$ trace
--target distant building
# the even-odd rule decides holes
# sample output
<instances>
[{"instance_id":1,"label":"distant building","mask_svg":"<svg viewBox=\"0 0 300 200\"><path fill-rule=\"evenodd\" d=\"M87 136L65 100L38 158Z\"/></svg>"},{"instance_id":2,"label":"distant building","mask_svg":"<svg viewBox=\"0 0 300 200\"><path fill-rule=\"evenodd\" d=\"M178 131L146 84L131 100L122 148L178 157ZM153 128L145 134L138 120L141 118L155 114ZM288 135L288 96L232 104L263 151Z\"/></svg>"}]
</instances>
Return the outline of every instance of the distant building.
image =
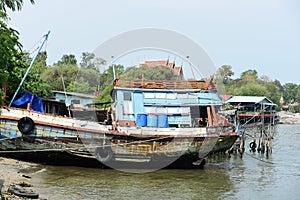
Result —
<instances>
[{"instance_id":1,"label":"distant building","mask_svg":"<svg viewBox=\"0 0 300 200\"><path fill-rule=\"evenodd\" d=\"M294 103L289 104L288 109L289 111L294 112L300 112L300 104L298 102L294 102Z\"/></svg>"},{"instance_id":2,"label":"distant building","mask_svg":"<svg viewBox=\"0 0 300 200\"><path fill-rule=\"evenodd\" d=\"M270 100L266 97L260 96L232 96L226 100L225 103L228 103L234 106L238 106L243 110L247 111L251 111L256 112L260 110L271 111L276 109L274 108L278 105L275 104Z\"/></svg>"},{"instance_id":3,"label":"distant building","mask_svg":"<svg viewBox=\"0 0 300 200\"><path fill-rule=\"evenodd\" d=\"M232 97L232 95L226 94L220 94L220 95L223 100L224 101L225 101Z\"/></svg>"},{"instance_id":4,"label":"distant building","mask_svg":"<svg viewBox=\"0 0 300 200\"><path fill-rule=\"evenodd\" d=\"M182 65L178 66L175 65L175 60L174 62L170 62L168 58L167 60L155 60L149 61L151 60L146 60L142 63L141 64L140 62L138 67L146 66L150 67L161 66L169 67L169 68L173 69L174 73L178 75L182 78L183 78L183 74Z\"/></svg>"},{"instance_id":5,"label":"distant building","mask_svg":"<svg viewBox=\"0 0 300 200\"><path fill-rule=\"evenodd\" d=\"M68 106L72 104L75 105L79 105L82 107L93 102L93 99L95 96L91 94L86 94L74 92L55 91L53 91L53 92L54 96L56 101L63 102Z\"/></svg>"},{"instance_id":6,"label":"distant building","mask_svg":"<svg viewBox=\"0 0 300 200\"><path fill-rule=\"evenodd\" d=\"M266 124L273 124L278 122L279 120L275 109L277 105L275 104L270 100L266 97L262 96L233 96L228 99L224 102L238 109L238 117L239 121L244 128L249 127L263 123Z\"/></svg>"}]
</instances>

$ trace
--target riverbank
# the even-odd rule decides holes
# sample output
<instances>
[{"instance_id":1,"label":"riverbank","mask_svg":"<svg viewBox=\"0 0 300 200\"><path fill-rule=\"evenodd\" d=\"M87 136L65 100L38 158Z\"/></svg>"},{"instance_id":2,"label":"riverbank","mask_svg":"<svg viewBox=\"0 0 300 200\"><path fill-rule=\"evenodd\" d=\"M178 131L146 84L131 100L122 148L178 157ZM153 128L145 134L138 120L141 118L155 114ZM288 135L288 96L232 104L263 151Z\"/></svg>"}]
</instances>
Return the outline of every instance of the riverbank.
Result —
<instances>
[{"instance_id":1,"label":"riverbank","mask_svg":"<svg viewBox=\"0 0 300 200\"><path fill-rule=\"evenodd\" d=\"M7 158L4 158L0 157L0 179L2 183L3 181L3 186L1 190L1 194L0 198L10 200L20 200L27 199L29 198L25 198L14 195L9 192L8 191L9 186L12 185L18 185L18 187L25 186L27 186L23 188L30 191L35 190L31 184L30 182L32 174L39 169L39 165L34 163L25 162Z\"/></svg>"},{"instance_id":2,"label":"riverbank","mask_svg":"<svg viewBox=\"0 0 300 200\"><path fill-rule=\"evenodd\" d=\"M281 111L279 112L278 113L279 117L280 115L280 119L279 123L284 124L300 124L300 113L293 113L285 111Z\"/></svg>"}]
</instances>

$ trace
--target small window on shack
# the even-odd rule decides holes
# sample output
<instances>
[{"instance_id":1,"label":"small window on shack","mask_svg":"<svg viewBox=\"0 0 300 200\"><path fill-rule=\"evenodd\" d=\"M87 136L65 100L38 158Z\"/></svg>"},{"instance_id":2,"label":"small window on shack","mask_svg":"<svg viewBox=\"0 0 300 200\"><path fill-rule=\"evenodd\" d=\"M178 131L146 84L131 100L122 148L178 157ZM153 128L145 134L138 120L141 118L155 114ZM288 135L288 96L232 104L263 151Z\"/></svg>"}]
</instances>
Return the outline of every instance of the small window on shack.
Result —
<instances>
[{"instance_id":1,"label":"small window on shack","mask_svg":"<svg viewBox=\"0 0 300 200\"><path fill-rule=\"evenodd\" d=\"M132 100L131 95L131 93L129 92L124 92L124 100L131 101Z\"/></svg>"}]
</instances>

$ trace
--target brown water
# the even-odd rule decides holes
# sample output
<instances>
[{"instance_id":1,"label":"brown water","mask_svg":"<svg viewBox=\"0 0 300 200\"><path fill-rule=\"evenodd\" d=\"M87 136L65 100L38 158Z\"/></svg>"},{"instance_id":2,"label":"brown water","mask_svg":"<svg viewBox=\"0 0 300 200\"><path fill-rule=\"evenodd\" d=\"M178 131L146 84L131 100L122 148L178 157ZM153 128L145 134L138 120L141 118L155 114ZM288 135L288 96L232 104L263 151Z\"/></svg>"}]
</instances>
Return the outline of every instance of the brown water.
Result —
<instances>
[{"instance_id":1,"label":"brown water","mask_svg":"<svg viewBox=\"0 0 300 200\"><path fill-rule=\"evenodd\" d=\"M63 199L300 199L300 125L277 125L273 146L273 153L267 160L264 155L250 153L248 146L242 159L238 156L233 156L229 159L224 156L219 163L213 162L209 163L204 170L163 170L147 173L132 173L113 170L72 167L42 166L37 170L34 171L32 180L30 181L42 198L46 198L50 200Z\"/></svg>"}]
</instances>

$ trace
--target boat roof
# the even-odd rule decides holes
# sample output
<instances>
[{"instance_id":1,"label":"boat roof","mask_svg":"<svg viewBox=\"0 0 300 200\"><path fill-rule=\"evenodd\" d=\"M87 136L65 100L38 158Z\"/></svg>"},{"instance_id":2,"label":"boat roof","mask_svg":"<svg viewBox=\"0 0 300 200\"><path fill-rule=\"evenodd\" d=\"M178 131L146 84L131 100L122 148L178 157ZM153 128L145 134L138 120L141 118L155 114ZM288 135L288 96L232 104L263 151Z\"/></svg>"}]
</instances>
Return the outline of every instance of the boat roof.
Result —
<instances>
[{"instance_id":1,"label":"boat roof","mask_svg":"<svg viewBox=\"0 0 300 200\"><path fill-rule=\"evenodd\" d=\"M264 104L269 105L277 105L275 104L270 100L267 97L263 96L234 96L230 97L227 101L226 99L225 103L253 103L255 104L263 102Z\"/></svg>"},{"instance_id":2,"label":"boat roof","mask_svg":"<svg viewBox=\"0 0 300 200\"><path fill-rule=\"evenodd\" d=\"M171 90L167 89L156 89L136 88L132 88L114 87L114 90L118 91L119 90L124 92L128 91L129 92L137 93L141 92L157 94L160 93L172 94L175 93L182 94L186 94L187 96L182 98L187 98L191 100L192 102L192 99L199 99L198 105L222 105L223 103L222 99L217 92L217 91L204 90L198 89L176 89ZM149 97L145 96L145 98L153 98L154 96ZM159 97L156 102L159 103L160 99ZM186 102L184 103L187 105L190 103Z\"/></svg>"},{"instance_id":3,"label":"boat roof","mask_svg":"<svg viewBox=\"0 0 300 200\"><path fill-rule=\"evenodd\" d=\"M53 90L55 91L51 91L54 93L65 94L65 95L74 96L85 98L94 98L95 96L91 94L87 94L75 92L68 92Z\"/></svg>"}]
</instances>

